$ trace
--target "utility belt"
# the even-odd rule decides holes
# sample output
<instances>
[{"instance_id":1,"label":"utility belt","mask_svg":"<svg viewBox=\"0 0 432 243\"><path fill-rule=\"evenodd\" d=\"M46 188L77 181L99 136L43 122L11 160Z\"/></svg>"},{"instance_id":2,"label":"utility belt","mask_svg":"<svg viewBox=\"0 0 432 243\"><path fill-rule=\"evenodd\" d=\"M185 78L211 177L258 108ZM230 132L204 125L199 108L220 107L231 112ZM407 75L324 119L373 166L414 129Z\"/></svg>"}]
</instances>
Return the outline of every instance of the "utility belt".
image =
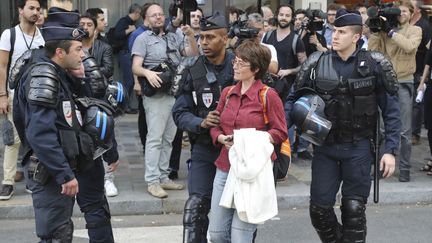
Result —
<instances>
[{"instance_id":1,"label":"utility belt","mask_svg":"<svg viewBox=\"0 0 432 243\"><path fill-rule=\"evenodd\" d=\"M41 163L37 157L33 155L29 157L28 174L28 178L42 185L48 184L47 183L51 177L51 176L45 166Z\"/></svg>"},{"instance_id":2,"label":"utility belt","mask_svg":"<svg viewBox=\"0 0 432 243\"><path fill-rule=\"evenodd\" d=\"M366 129L362 130L364 131L355 132L343 129L337 128L333 129L332 127L332 129L325 140L327 144L351 143L354 143L359 141L363 139L367 139L372 138L373 134L373 131L370 131Z\"/></svg>"}]
</instances>

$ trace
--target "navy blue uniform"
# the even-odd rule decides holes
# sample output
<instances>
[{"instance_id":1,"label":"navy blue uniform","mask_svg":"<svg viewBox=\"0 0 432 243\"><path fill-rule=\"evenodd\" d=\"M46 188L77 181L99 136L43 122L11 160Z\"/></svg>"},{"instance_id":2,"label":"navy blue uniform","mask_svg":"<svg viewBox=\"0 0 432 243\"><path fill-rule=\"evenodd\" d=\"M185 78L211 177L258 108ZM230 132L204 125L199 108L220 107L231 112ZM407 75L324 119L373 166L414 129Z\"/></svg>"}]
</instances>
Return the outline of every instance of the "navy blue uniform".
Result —
<instances>
[{"instance_id":1,"label":"navy blue uniform","mask_svg":"<svg viewBox=\"0 0 432 243\"><path fill-rule=\"evenodd\" d=\"M372 54L356 50L345 62L333 50L325 53L314 53L303 65L296 81L295 85L288 98L285 107L288 127L292 125L292 111L294 102L298 99L299 93L306 88L314 90L326 103L325 111L326 117L333 125L323 145L314 147L314 157L312 161L312 176L310 204L311 221L323 242L350 242L355 239L362 243L366 233L366 220L364 212L366 202L370 192L371 182L370 174L373 157L371 146L371 141L373 137L378 105L381 110L385 129L385 148L383 153L395 154L399 145L399 134L401 124L399 118L399 107L397 93L397 82L391 65L382 65L389 62L379 53ZM337 221L333 208L342 181L342 227Z\"/></svg>"},{"instance_id":2,"label":"navy blue uniform","mask_svg":"<svg viewBox=\"0 0 432 243\"><path fill-rule=\"evenodd\" d=\"M216 168L214 163L219 154L220 149L214 147L208 130L201 127L202 122L210 111L215 110L220 96L221 90L226 87L233 84L233 72L232 61L235 56L231 53L226 53L224 63L220 65L215 65L209 62L205 56L200 56L195 64L190 68L185 81L182 86L182 90L173 107L173 118L178 128L189 133L192 149L188 175L188 182L189 198L186 203L184 220L185 230L188 226L190 231L195 231L202 240L196 237L194 242L206 242L205 237L208 225L208 220L207 215L210 209L210 203L214 179ZM197 216L203 220L199 222L192 222L188 219L188 215ZM195 210L199 208L203 208L200 210ZM191 210L191 214L187 213Z\"/></svg>"},{"instance_id":3,"label":"navy blue uniform","mask_svg":"<svg viewBox=\"0 0 432 243\"><path fill-rule=\"evenodd\" d=\"M32 193L36 224L36 233L43 243L60 237L66 243L72 236L73 226L71 218L75 198L61 194L61 185L75 178L79 181L79 192L76 197L78 203L87 223L86 227L90 238L90 242L114 242L110 220L110 215L107 201L104 194L104 167L100 158L95 160L95 165L86 171L76 171L71 166L60 143L62 134L68 134L72 137L75 133L70 122L70 102L68 96L63 87L58 83L53 105L40 104L30 101L29 96L30 83L32 78L30 72L23 76L15 94L14 105L14 121L21 140L27 149L23 162L27 173L29 164L29 156L32 154L37 157L47 170L50 176L46 184L41 184L28 177L27 182L28 186ZM81 82L72 77L60 67L43 57L43 60L55 66L58 76L76 96L81 97L85 96L86 89L82 86ZM109 164L118 160L118 155L114 141L114 146L104 158Z\"/></svg>"}]
</instances>

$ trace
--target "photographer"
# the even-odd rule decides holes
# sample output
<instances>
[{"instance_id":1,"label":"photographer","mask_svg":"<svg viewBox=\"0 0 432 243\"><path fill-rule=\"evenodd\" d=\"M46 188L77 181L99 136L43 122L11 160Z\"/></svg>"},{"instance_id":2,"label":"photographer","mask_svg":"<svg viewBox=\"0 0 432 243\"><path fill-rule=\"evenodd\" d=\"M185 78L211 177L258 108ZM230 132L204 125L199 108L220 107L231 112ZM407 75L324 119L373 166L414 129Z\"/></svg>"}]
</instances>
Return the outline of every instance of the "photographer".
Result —
<instances>
[{"instance_id":1,"label":"photographer","mask_svg":"<svg viewBox=\"0 0 432 243\"><path fill-rule=\"evenodd\" d=\"M416 63L415 59L417 50L422 38L422 31L420 27L410 25L409 22L415 9L410 1L402 1L399 7L400 14L397 18L397 24L391 23L392 16L399 12L392 9L384 9L378 12L378 18L382 21L377 21L370 17L369 26L374 33L370 35L368 46L369 50L380 51L390 58L398 78L399 86L398 94L400 102L400 114L402 124L401 131L401 145L400 149L399 178L399 182L406 182L410 181L411 134L412 112L413 88L414 77L413 75L416 69ZM377 22L381 22L381 26L375 27ZM387 13L386 17L379 13Z\"/></svg>"},{"instance_id":2,"label":"photographer","mask_svg":"<svg viewBox=\"0 0 432 243\"><path fill-rule=\"evenodd\" d=\"M177 65L181 59L180 55L187 56L198 55L198 50L192 29L188 26L181 26L181 29L185 35L185 41L189 41L190 45L185 47L178 35L171 33L166 33L164 28L165 20L165 15L161 6L154 2L147 10L148 26L150 28L136 38L132 48L132 54L133 60L132 69L133 73L139 77L145 78L142 83L147 89L156 91L152 95L147 93L148 96L143 96L143 103L147 122L148 130L145 148L145 179L148 185L148 191L153 197L163 198L168 196L165 190L175 190L184 189L183 185L172 182L168 177L169 156L172 149L171 143L177 130L171 115L171 110L175 101L174 97L160 89L167 86L167 79L163 82L164 76L169 76L169 73L153 71L155 67L166 65ZM146 92L143 87L143 92Z\"/></svg>"},{"instance_id":3,"label":"photographer","mask_svg":"<svg viewBox=\"0 0 432 243\"><path fill-rule=\"evenodd\" d=\"M315 22L314 16L308 16L307 10L300 9L295 10L295 17L294 28L298 35L299 35L305 46L306 56L308 56L316 51L323 51L321 52L327 51L325 38L323 36L316 32L316 30L319 30L316 25L323 22ZM321 23L321 28L323 27Z\"/></svg>"}]
</instances>

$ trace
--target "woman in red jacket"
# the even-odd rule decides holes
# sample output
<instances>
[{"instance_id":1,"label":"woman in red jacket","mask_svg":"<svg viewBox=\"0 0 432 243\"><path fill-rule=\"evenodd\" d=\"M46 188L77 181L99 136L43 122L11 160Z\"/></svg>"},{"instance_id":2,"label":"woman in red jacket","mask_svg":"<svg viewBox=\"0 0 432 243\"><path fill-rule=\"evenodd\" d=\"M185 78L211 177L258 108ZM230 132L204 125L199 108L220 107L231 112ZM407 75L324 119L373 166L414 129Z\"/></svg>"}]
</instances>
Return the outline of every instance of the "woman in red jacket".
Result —
<instances>
[{"instance_id":1,"label":"woman in red jacket","mask_svg":"<svg viewBox=\"0 0 432 243\"><path fill-rule=\"evenodd\" d=\"M213 141L216 146L222 146L220 154L215 162L217 169L213 185L213 191L211 205L211 211L209 229L210 241L214 243L224 242L247 243L252 242L253 234L258 225L244 222L240 220L236 213L235 209L230 209L219 206L220 199L223 191L230 167L228 155L228 151L235 141L233 137L233 131L236 129L247 128L255 128L259 130L268 132L270 142L274 144L279 144L287 139L287 129L283 106L282 102L276 92L272 89L268 90L265 97L267 106L263 107L259 91L263 89L264 85L261 81L270 63L271 55L268 48L252 41L246 40L235 51L236 57L233 61L234 77L238 82L234 87L227 87L222 92L220 100L216 110L220 113L220 121L219 126L212 128L210 131ZM268 125L264 121L264 108L268 119ZM276 159L276 155L273 153L272 160Z\"/></svg>"}]
</instances>

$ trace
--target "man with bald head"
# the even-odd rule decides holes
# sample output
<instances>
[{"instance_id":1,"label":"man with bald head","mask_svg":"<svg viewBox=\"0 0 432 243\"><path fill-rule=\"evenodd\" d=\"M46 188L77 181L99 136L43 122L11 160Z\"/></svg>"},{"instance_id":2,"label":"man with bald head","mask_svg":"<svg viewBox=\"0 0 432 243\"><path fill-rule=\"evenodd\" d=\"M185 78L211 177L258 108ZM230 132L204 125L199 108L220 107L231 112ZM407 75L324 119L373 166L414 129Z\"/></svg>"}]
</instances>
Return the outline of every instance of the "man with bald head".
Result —
<instances>
[{"instance_id":1,"label":"man with bald head","mask_svg":"<svg viewBox=\"0 0 432 243\"><path fill-rule=\"evenodd\" d=\"M209 132L210 128L219 125L219 114L215 109L220 96L220 92L224 88L233 84L233 71L232 62L234 55L225 51L225 46L227 42L227 24L223 15L215 14L201 22L200 41L203 54L191 62L185 73L182 88L173 108L173 117L178 128L188 132L190 137L192 148L188 179L189 198L186 203L184 214L184 243L206 242L206 234L208 226L208 220L207 215L209 211L214 178L216 169L214 162L219 154L219 149L213 146Z\"/></svg>"}]
</instances>

